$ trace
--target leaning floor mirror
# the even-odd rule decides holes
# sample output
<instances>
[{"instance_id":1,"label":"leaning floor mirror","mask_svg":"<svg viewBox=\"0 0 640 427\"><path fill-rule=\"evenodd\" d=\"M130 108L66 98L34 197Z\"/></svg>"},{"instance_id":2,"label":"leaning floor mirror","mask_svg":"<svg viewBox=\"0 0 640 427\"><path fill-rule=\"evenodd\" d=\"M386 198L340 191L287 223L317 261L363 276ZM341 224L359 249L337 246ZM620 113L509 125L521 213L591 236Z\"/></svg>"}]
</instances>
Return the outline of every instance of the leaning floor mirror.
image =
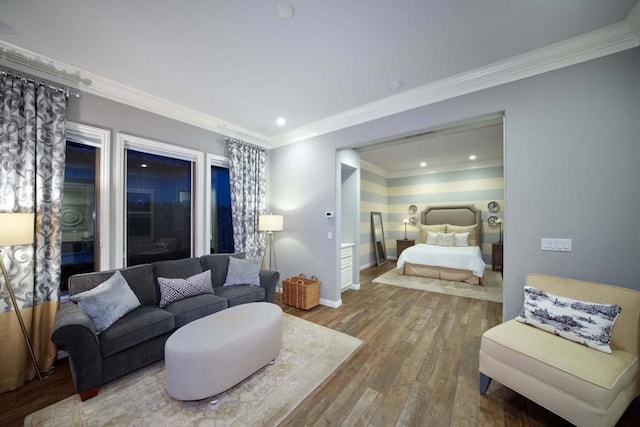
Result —
<instances>
[{"instance_id":1,"label":"leaning floor mirror","mask_svg":"<svg viewBox=\"0 0 640 427\"><path fill-rule=\"evenodd\" d=\"M371 212L371 223L373 246L374 244L376 259L376 265L379 266L387 262L386 251L386 247L385 243L383 225L381 212Z\"/></svg>"}]
</instances>

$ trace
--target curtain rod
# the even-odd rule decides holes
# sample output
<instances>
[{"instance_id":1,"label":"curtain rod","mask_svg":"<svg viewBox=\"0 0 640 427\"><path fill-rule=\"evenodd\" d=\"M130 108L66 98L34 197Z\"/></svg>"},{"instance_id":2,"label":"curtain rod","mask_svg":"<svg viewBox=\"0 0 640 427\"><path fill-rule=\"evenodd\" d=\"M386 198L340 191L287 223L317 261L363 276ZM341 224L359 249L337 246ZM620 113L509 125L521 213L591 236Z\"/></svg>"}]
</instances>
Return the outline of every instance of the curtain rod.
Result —
<instances>
[{"instance_id":1,"label":"curtain rod","mask_svg":"<svg viewBox=\"0 0 640 427\"><path fill-rule=\"evenodd\" d=\"M77 98L81 98L81 93L66 86L58 84L53 83L43 79L24 73L3 68L0 68L0 75L12 77L20 80L25 82L32 83L37 85L44 86L59 92L64 93L67 97L72 96Z\"/></svg>"},{"instance_id":2,"label":"curtain rod","mask_svg":"<svg viewBox=\"0 0 640 427\"><path fill-rule=\"evenodd\" d=\"M268 150L265 148L251 143L227 136L224 136L224 140L227 142L232 142L247 146L256 148L257 149L262 150L266 152Z\"/></svg>"}]
</instances>

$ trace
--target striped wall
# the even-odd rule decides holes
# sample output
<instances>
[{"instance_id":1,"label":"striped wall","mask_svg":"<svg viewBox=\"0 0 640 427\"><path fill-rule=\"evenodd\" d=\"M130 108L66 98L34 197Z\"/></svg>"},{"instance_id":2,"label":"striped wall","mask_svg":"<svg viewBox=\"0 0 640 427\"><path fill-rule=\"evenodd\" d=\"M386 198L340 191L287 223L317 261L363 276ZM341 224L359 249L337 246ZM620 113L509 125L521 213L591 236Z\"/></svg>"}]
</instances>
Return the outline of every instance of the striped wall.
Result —
<instances>
[{"instance_id":1,"label":"striped wall","mask_svg":"<svg viewBox=\"0 0 640 427\"><path fill-rule=\"evenodd\" d=\"M491 260L491 243L499 241L499 228L492 228L487 223L487 218L492 215L487 209L488 202L494 200L500 204L501 209L497 216L502 217L504 185L503 168L501 166L487 168L396 178L385 178L363 168L361 176L361 230L360 269L376 263L370 228L370 212L375 210L383 212L385 235L388 256L393 259L396 255L396 239L404 239L404 228L403 219L409 217L408 209L411 204L417 205L416 224L420 223L420 213L427 205L458 204L473 204L482 211L481 217L483 221L482 250L484 261L489 264ZM410 239L417 239L419 231L417 225L408 224L406 236Z\"/></svg>"}]
</instances>

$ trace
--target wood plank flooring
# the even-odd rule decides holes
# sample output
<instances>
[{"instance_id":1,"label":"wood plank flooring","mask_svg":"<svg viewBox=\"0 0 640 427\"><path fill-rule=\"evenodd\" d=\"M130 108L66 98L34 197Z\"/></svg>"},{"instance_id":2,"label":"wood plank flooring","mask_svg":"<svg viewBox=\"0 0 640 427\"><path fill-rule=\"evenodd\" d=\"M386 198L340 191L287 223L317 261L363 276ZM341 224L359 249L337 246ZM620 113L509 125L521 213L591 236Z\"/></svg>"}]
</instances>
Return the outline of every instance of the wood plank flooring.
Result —
<instances>
[{"instance_id":1,"label":"wood plank flooring","mask_svg":"<svg viewBox=\"0 0 640 427\"><path fill-rule=\"evenodd\" d=\"M502 304L371 283L372 279L394 267L393 262L383 266L365 269L361 273L361 290L342 293L343 305L337 309L320 306L308 311L282 306L285 312L362 339L363 346L295 409L283 422L283 426L565 426L571 425L541 407L495 382L491 386L486 397L478 394L478 355L481 333L501 321ZM74 394L68 364L65 360L41 385L36 379L16 391L0 394L0 426L19 426L27 414ZM619 427L640 425L640 405L636 404L629 408L618 423Z\"/></svg>"}]
</instances>

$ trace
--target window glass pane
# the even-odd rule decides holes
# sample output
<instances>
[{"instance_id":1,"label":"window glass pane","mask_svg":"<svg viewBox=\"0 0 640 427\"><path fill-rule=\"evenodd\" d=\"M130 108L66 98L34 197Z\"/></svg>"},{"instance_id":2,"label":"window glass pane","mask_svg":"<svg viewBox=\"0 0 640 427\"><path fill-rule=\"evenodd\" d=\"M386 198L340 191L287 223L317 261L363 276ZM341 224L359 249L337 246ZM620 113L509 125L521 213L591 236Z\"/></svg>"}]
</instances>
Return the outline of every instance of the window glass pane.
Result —
<instances>
[{"instance_id":1,"label":"window glass pane","mask_svg":"<svg viewBox=\"0 0 640 427\"><path fill-rule=\"evenodd\" d=\"M62 241L61 290L68 291L68 278L74 274L95 271L96 265L95 217L96 207L96 159L99 152L97 148L67 141L66 148L65 175L63 193L62 220Z\"/></svg>"},{"instance_id":2,"label":"window glass pane","mask_svg":"<svg viewBox=\"0 0 640 427\"><path fill-rule=\"evenodd\" d=\"M212 165L211 170L211 226L212 236L210 248L210 253L234 253L234 248L232 222L229 169Z\"/></svg>"},{"instance_id":3,"label":"window glass pane","mask_svg":"<svg viewBox=\"0 0 640 427\"><path fill-rule=\"evenodd\" d=\"M127 150L126 166L127 182L126 202L127 264L129 266L161 260L185 258L191 256L192 242L191 238L192 210L191 198L192 190L192 162L131 150Z\"/></svg>"}]
</instances>

